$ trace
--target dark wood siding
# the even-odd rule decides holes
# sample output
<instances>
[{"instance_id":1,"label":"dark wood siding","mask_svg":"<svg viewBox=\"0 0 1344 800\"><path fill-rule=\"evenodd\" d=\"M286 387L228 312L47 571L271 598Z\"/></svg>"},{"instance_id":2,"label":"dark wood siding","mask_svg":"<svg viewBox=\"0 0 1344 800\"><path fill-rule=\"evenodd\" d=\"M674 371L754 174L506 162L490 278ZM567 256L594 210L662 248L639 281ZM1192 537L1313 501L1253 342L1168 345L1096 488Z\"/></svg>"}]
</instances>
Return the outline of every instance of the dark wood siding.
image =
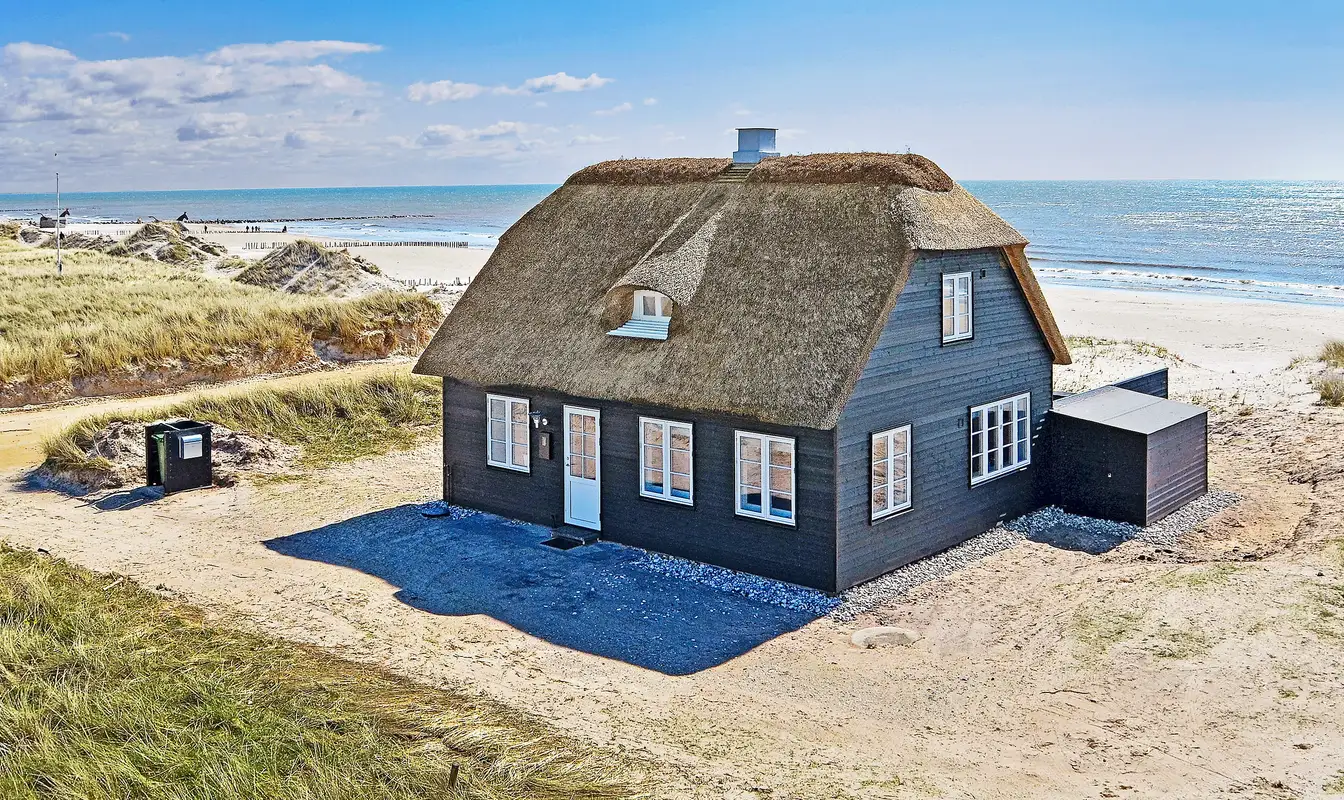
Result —
<instances>
[{"instance_id":1,"label":"dark wood siding","mask_svg":"<svg viewBox=\"0 0 1344 800\"><path fill-rule=\"evenodd\" d=\"M1194 499L1206 494L1208 489L1207 468L1207 414L1201 414L1148 436L1147 449L1147 501L1145 524L1152 524Z\"/></svg>"},{"instance_id":2,"label":"dark wood siding","mask_svg":"<svg viewBox=\"0 0 1344 800\"><path fill-rule=\"evenodd\" d=\"M954 545L1035 507L1035 474L1044 455L1039 444L1039 427L1051 403L1052 356L1006 261L998 250L921 253L847 404L837 428L837 584L843 589ZM1024 392L1032 393L1033 464L1021 471L972 487L969 483L969 408ZM912 510L870 524L870 434L908 423L912 425ZM973 339L944 345L941 340L941 274L972 271L973 289Z\"/></svg>"},{"instance_id":3,"label":"dark wood siding","mask_svg":"<svg viewBox=\"0 0 1344 800\"><path fill-rule=\"evenodd\" d=\"M1164 367L1160 369L1111 384L1116 387L1157 397L1168 398L1168 386L1169 382L1168 369Z\"/></svg>"},{"instance_id":4,"label":"dark wood siding","mask_svg":"<svg viewBox=\"0 0 1344 800\"><path fill-rule=\"evenodd\" d=\"M1048 501L1072 513L1144 525L1146 517L1148 439L1143 434L1055 413L1047 417L1045 441L1051 457L1044 471L1051 489Z\"/></svg>"},{"instance_id":5,"label":"dark wood siding","mask_svg":"<svg viewBox=\"0 0 1344 800\"><path fill-rule=\"evenodd\" d=\"M486 390L451 380L444 381L444 428L445 498L454 503L544 525L557 526L563 523L563 406L568 403L601 411L601 537L605 539L831 591L835 589L835 515L834 432L766 425L751 420L597 401L519 389L497 388L489 392L529 399L532 410L545 414L553 440L552 461L537 458L538 432L531 429L532 461L529 475L485 465ZM797 526L741 517L734 513L734 432L738 429L796 438ZM684 506L639 495L638 418L644 416L693 423L694 506Z\"/></svg>"}]
</instances>

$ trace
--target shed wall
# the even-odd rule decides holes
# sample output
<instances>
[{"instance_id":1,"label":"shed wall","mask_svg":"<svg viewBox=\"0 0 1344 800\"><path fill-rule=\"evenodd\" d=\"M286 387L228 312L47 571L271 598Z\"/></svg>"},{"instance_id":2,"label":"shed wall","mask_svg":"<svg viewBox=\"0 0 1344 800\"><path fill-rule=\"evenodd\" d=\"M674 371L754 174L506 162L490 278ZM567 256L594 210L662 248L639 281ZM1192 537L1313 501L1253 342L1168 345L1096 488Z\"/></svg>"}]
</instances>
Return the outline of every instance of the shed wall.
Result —
<instances>
[{"instance_id":1,"label":"shed wall","mask_svg":"<svg viewBox=\"0 0 1344 800\"><path fill-rule=\"evenodd\" d=\"M1207 462L1207 412L1191 418L1151 435L1147 444L1147 501L1144 525L1156 522L1187 503L1207 493L1208 489Z\"/></svg>"},{"instance_id":2,"label":"shed wall","mask_svg":"<svg viewBox=\"0 0 1344 800\"><path fill-rule=\"evenodd\" d=\"M1040 427L1051 401L1052 355L1008 264L997 248L970 251L921 252L848 401L837 428L837 584L843 589L976 536L1000 521L1029 512L1036 507L1035 475L1045 454L1039 438ZM969 408L1024 392L1032 394L1033 464L1023 470L973 487L969 483ZM870 523L870 438L873 433L906 424L912 424L912 508L904 513ZM973 339L944 345L941 339L941 277L944 273L973 272Z\"/></svg>"},{"instance_id":3,"label":"shed wall","mask_svg":"<svg viewBox=\"0 0 1344 800\"><path fill-rule=\"evenodd\" d=\"M470 507L551 527L563 524L563 405L572 404L601 411L601 538L830 591L835 591L835 517L834 432L763 424L745 419L575 398L552 393L500 388L489 392L529 399L532 409L547 416L552 437L552 461L538 458L538 432L530 428L531 470L528 474L486 466L486 390L451 379L444 380L444 430L445 500ZM740 430L795 437L796 445L797 525L789 526L735 515L734 432ZM640 496L638 418L642 416L693 423L693 507Z\"/></svg>"},{"instance_id":4,"label":"shed wall","mask_svg":"<svg viewBox=\"0 0 1344 800\"><path fill-rule=\"evenodd\" d=\"M1142 434L1056 413L1047 417L1045 438L1052 457L1045 473L1050 491L1046 499L1072 513L1144 525L1147 517L1147 474L1148 439Z\"/></svg>"}]
</instances>

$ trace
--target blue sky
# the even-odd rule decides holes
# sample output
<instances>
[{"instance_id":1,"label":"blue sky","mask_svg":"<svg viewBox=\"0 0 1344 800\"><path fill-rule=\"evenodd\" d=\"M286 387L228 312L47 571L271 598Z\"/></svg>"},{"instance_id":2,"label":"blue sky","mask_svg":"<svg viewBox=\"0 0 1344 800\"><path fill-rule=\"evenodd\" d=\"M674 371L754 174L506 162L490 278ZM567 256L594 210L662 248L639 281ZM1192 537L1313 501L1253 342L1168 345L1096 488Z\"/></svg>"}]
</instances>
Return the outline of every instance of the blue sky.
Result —
<instances>
[{"instance_id":1,"label":"blue sky","mask_svg":"<svg viewBox=\"0 0 1344 800\"><path fill-rule=\"evenodd\" d=\"M584 164L613 157L729 154L735 125L776 125L784 152L909 149L931 157L958 179L1145 178L1344 178L1344 2L1171 2L577 3L187 3L147 1L132 5L109 3L10 4L0 33L0 191L46 190L57 151L64 185L79 190L557 182Z\"/></svg>"}]
</instances>

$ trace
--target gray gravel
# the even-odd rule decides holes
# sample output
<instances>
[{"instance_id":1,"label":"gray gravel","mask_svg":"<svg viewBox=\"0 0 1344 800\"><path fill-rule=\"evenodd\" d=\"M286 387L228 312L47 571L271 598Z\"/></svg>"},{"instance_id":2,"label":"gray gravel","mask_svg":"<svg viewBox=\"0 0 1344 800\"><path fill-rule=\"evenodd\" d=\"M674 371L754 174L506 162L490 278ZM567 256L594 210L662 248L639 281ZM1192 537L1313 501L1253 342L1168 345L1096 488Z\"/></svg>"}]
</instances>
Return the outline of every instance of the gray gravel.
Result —
<instances>
[{"instance_id":1,"label":"gray gravel","mask_svg":"<svg viewBox=\"0 0 1344 800\"><path fill-rule=\"evenodd\" d=\"M1002 525L949 549L910 564L848 590L841 595L842 601L831 613L831 617L839 621L850 621L860 614L889 600L902 596L917 586L946 576L983 558L1010 548L1024 539L1023 534Z\"/></svg>"},{"instance_id":2,"label":"gray gravel","mask_svg":"<svg viewBox=\"0 0 1344 800\"><path fill-rule=\"evenodd\" d=\"M1029 539L1069 549L1093 553L1105 552L1127 541L1140 541L1160 547L1176 547L1181 537L1218 512L1236 505L1243 498L1235 493L1223 491L1207 494L1151 526L1142 528L1130 524L1070 514L1053 505L1013 520L952 548L908 565L844 592L840 604L830 613L833 620L848 621L868 610L907 593L915 587L946 576L979 560L1012 547L1022 541Z\"/></svg>"},{"instance_id":3,"label":"gray gravel","mask_svg":"<svg viewBox=\"0 0 1344 800\"><path fill-rule=\"evenodd\" d=\"M659 575L690 581L751 599L789 609L803 611L820 616L825 615L839 604L839 600L819 591L771 579L685 559L647 551L634 565Z\"/></svg>"}]
</instances>

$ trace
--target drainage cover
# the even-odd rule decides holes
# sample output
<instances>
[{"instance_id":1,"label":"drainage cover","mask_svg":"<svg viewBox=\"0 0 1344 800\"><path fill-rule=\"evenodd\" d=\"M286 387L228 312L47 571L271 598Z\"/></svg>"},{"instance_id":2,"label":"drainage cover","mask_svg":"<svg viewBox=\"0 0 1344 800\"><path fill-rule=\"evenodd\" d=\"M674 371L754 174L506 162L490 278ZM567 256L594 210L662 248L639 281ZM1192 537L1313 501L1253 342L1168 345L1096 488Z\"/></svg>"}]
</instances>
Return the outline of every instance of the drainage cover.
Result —
<instances>
[{"instance_id":1,"label":"drainage cover","mask_svg":"<svg viewBox=\"0 0 1344 800\"><path fill-rule=\"evenodd\" d=\"M542 542L543 545L562 550L566 550L581 546L582 542L566 538L556 537Z\"/></svg>"}]
</instances>

